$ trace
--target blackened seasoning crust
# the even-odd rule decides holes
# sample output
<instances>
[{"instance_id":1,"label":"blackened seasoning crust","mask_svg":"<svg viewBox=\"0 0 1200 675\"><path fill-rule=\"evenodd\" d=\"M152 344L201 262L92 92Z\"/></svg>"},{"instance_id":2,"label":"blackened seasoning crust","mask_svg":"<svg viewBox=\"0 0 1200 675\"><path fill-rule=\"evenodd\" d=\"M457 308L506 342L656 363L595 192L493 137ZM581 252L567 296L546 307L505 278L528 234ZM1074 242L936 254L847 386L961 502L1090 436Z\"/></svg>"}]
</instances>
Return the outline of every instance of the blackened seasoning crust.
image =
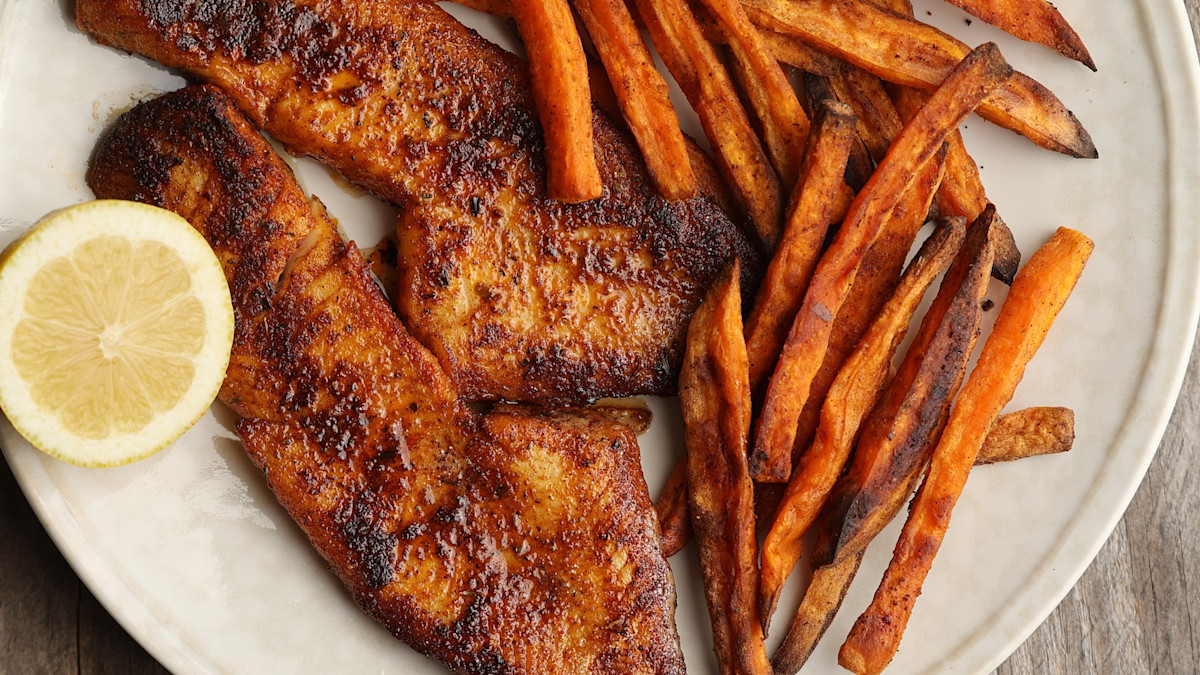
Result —
<instances>
[{"instance_id":1,"label":"blackened seasoning crust","mask_svg":"<svg viewBox=\"0 0 1200 675\"><path fill-rule=\"evenodd\" d=\"M409 335L371 279L358 251L346 245L317 204L310 206L286 166L225 96L211 87L191 87L144 104L121 117L97 151L87 182L100 197L134 199L174 210L205 236L224 267L235 307L235 341L221 398L241 416L237 433L273 492L364 610L416 649L464 673L646 673L681 674L684 668L673 620L675 593L631 430L597 412L583 409L546 412L513 405L483 416L465 404L435 358Z\"/></svg>"},{"instance_id":2,"label":"blackened seasoning crust","mask_svg":"<svg viewBox=\"0 0 1200 675\"><path fill-rule=\"evenodd\" d=\"M682 353L684 327L707 285L733 254L744 255L743 269L757 270L746 236L708 196L672 205L658 196L631 139L597 111L593 131L605 190L603 198L571 206L546 198L542 138L530 94L526 62L479 37L431 3L414 0L355 2L336 0L84 0L77 5L78 23L102 42L145 55L222 87L253 120L296 153L325 162L359 185L402 208L397 306L412 333L435 353L468 398L570 403L606 396L672 393Z\"/></svg>"}]
</instances>

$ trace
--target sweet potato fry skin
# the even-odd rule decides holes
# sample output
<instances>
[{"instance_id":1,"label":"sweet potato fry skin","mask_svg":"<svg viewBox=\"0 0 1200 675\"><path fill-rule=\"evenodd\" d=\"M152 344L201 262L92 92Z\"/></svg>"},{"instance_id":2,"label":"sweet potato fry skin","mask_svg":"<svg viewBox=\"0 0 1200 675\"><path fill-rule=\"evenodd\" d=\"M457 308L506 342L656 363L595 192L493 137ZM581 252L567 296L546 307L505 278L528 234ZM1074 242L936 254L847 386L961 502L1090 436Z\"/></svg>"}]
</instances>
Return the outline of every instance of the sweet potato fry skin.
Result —
<instances>
[{"instance_id":1,"label":"sweet potato fry skin","mask_svg":"<svg viewBox=\"0 0 1200 675\"><path fill-rule=\"evenodd\" d=\"M968 154L960 132L956 130L946 138L947 153L945 173L935 199L935 204L940 216L962 216L973 222L990 203L985 193L975 160ZM994 217L992 242L995 250L992 276L1010 286L1020 263L1021 256L1012 233L997 213ZM929 97L926 92L906 87L892 86L891 90L896 109L903 120L911 119Z\"/></svg>"},{"instance_id":2,"label":"sweet potato fry skin","mask_svg":"<svg viewBox=\"0 0 1200 675\"><path fill-rule=\"evenodd\" d=\"M790 475L792 449L800 416L810 396L810 389L828 346L834 318L844 304L866 251L892 210L928 160L938 152L944 138L984 97L1011 77L1012 70L990 42L974 50L949 76L923 109L897 137L884 160L852 204L834 242L820 260L768 386L751 456L751 471L759 481L782 482Z\"/></svg>"},{"instance_id":3,"label":"sweet potato fry skin","mask_svg":"<svg viewBox=\"0 0 1200 675\"><path fill-rule=\"evenodd\" d=\"M1074 287L1093 248L1093 242L1078 232L1061 227L1033 256L1017 276L975 366L957 400L934 454L925 480L914 499L892 559L870 606L857 620L839 654L839 664L857 673L878 673L892 660L915 602L945 534L954 507L989 428L1023 376L1025 367L1041 344L1052 323Z\"/></svg>"},{"instance_id":4,"label":"sweet potato fry skin","mask_svg":"<svg viewBox=\"0 0 1200 675\"><path fill-rule=\"evenodd\" d=\"M886 382L895 352L906 333L908 325L926 290L953 260L965 236L965 220L957 219L943 222L922 246L891 297L844 364L824 400L818 429L811 447L801 456L765 540L761 556L760 604L763 625L768 625L784 583L803 553L803 536L815 519L850 454L861 423L875 405Z\"/></svg>"},{"instance_id":5,"label":"sweet potato fry skin","mask_svg":"<svg viewBox=\"0 0 1200 675\"><path fill-rule=\"evenodd\" d=\"M663 544L664 556L669 558L683 548L692 535L689 519L687 484L687 459L677 464L670 474L661 494L655 503Z\"/></svg>"},{"instance_id":6,"label":"sweet potato fry skin","mask_svg":"<svg viewBox=\"0 0 1200 675\"><path fill-rule=\"evenodd\" d=\"M833 620L861 564L865 551L860 551L835 563L816 567L813 571L811 580L789 626L787 634L772 658L775 675L793 675L801 669ZM819 532L816 547L818 552L831 545L828 534L831 529L823 525Z\"/></svg>"},{"instance_id":7,"label":"sweet potato fry skin","mask_svg":"<svg viewBox=\"0 0 1200 675\"><path fill-rule=\"evenodd\" d=\"M787 332L802 302L804 293L821 252L828 229L833 222L836 199L843 183L846 161L854 136L854 117L846 105L832 101L818 103L800 175L789 201L787 219L780 239L745 325L751 392L756 391L774 366L787 336Z\"/></svg>"},{"instance_id":8,"label":"sweet potato fry skin","mask_svg":"<svg viewBox=\"0 0 1200 675\"><path fill-rule=\"evenodd\" d=\"M970 50L967 45L932 27L895 13L880 9L862 0L742 0L751 19L760 26L801 38L812 46L850 62L890 82L929 90L939 84L949 70ZM1040 146L1073 156L1093 158L1098 156L1093 140L1075 117L1047 88L1018 72L1005 86L998 89L979 107L978 113L986 119L1024 135Z\"/></svg>"},{"instance_id":9,"label":"sweet potato fry skin","mask_svg":"<svg viewBox=\"0 0 1200 675\"><path fill-rule=\"evenodd\" d=\"M773 31L763 29L759 29L765 42L777 60L809 73L828 75L835 71L837 67L837 60L808 46L797 38Z\"/></svg>"},{"instance_id":10,"label":"sweet potato fry skin","mask_svg":"<svg viewBox=\"0 0 1200 675\"><path fill-rule=\"evenodd\" d=\"M1068 407L1032 407L1001 415L989 429L975 460L976 465L1006 462L1038 455L1066 452L1072 447L1074 439L1074 412Z\"/></svg>"},{"instance_id":11,"label":"sweet potato fry skin","mask_svg":"<svg viewBox=\"0 0 1200 675\"><path fill-rule=\"evenodd\" d=\"M742 81L743 89L762 126L766 148L785 191L791 190L798 176L809 129L809 121L786 75L758 29L752 24L738 0L699 0L716 21L719 31L726 36L737 70L743 74ZM768 248L773 247L774 241L767 241Z\"/></svg>"},{"instance_id":12,"label":"sweet potato fry skin","mask_svg":"<svg viewBox=\"0 0 1200 675\"><path fill-rule=\"evenodd\" d=\"M1096 67L1083 41L1057 9L1046 0L947 0L952 4L990 24L1020 39L1041 44L1057 51L1068 58L1078 61L1095 72Z\"/></svg>"},{"instance_id":13,"label":"sweet potato fry skin","mask_svg":"<svg viewBox=\"0 0 1200 675\"><path fill-rule=\"evenodd\" d=\"M636 0L637 10L667 68L696 112L714 152L714 158L736 201L763 241L775 241L781 224L784 202L782 187L744 110L729 75L710 43L705 40L701 29L684 0Z\"/></svg>"},{"instance_id":14,"label":"sweet potato fry skin","mask_svg":"<svg viewBox=\"0 0 1200 675\"><path fill-rule=\"evenodd\" d=\"M892 141L899 133L903 126L903 122L881 81L875 76L853 65L845 64L830 80L831 86L840 100L850 105L859 121L858 132L875 162L882 161Z\"/></svg>"},{"instance_id":15,"label":"sweet potato fry skin","mask_svg":"<svg viewBox=\"0 0 1200 675\"><path fill-rule=\"evenodd\" d=\"M855 193L863 187L874 170L875 162L869 153L865 144L859 136L852 145L850 155L847 162L846 179L847 185ZM818 102L825 99L846 102L841 100L831 84L830 79L832 75L828 76L809 73L804 73L802 82L809 109Z\"/></svg>"},{"instance_id":16,"label":"sweet potato fry skin","mask_svg":"<svg viewBox=\"0 0 1200 675\"><path fill-rule=\"evenodd\" d=\"M799 418L793 450L793 463L809 447L819 421L820 409L825 395L843 364L897 285L906 259L923 224L943 174L945 151L944 147L922 168L916 182L907 190L868 250L846 301L835 318L829 343L820 367L811 384L809 400Z\"/></svg>"},{"instance_id":17,"label":"sweet potato fry skin","mask_svg":"<svg viewBox=\"0 0 1200 675\"><path fill-rule=\"evenodd\" d=\"M684 364L680 376L680 401L685 424L689 508L700 551L701 569L713 632L714 647L722 674L770 674L761 627L753 608L758 575L752 482L745 463L751 411L738 282L740 274L736 264L715 283L691 321Z\"/></svg>"},{"instance_id":18,"label":"sweet potato fry skin","mask_svg":"<svg viewBox=\"0 0 1200 675\"><path fill-rule=\"evenodd\" d=\"M963 378L968 358L975 344L983 314L981 306L992 264L991 223L986 214L973 223L958 258L947 272L941 286L891 384L863 426L854 460L830 497L830 520L839 527L834 538L834 556L839 559L861 550L884 528L911 493L911 486L926 465Z\"/></svg>"},{"instance_id":19,"label":"sweet potato fry skin","mask_svg":"<svg viewBox=\"0 0 1200 675\"><path fill-rule=\"evenodd\" d=\"M611 83L623 117L641 150L649 172L660 192L669 201L689 199L698 195L697 183L688 156L686 141L680 128L677 115L670 101L667 83L656 68L628 7L623 0L573 0L573 4L594 45Z\"/></svg>"},{"instance_id":20,"label":"sweet potato fry skin","mask_svg":"<svg viewBox=\"0 0 1200 675\"><path fill-rule=\"evenodd\" d=\"M776 675L792 675L800 670L832 621L849 587L856 575L866 548L829 564L815 566L810 583L789 627L788 633L771 659ZM1069 408L1028 408L1001 416L991 428L974 465L1011 460L1069 449L1073 438L1073 414ZM819 530L813 558L832 561L833 532L837 530L836 516L826 507L817 523ZM905 498L912 490L904 490Z\"/></svg>"},{"instance_id":21,"label":"sweet potato fry skin","mask_svg":"<svg viewBox=\"0 0 1200 675\"><path fill-rule=\"evenodd\" d=\"M592 133L592 107L586 60L567 0L512 0L511 6L518 29L527 51L534 97L546 144L547 192L554 199L568 203L577 203L598 198L603 194L603 187L595 157Z\"/></svg>"},{"instance_id":22,"label":"sweet potato fry skin","mask_svg":"<svg viewBox=\"0 0 1200 675\"><path fill-rule=\"evenodd\" d=\"M837 71L840 61L836 58L816 50L795 37L755 26L757 31L775 59L781 63L790 65L809 73L829 75ZM706 39L713 44L728 46L730 41L729 37L721 28L712 14L703 7L693 2L691 6L694 16L701 28Z\"/></svg>"}]
</instances>

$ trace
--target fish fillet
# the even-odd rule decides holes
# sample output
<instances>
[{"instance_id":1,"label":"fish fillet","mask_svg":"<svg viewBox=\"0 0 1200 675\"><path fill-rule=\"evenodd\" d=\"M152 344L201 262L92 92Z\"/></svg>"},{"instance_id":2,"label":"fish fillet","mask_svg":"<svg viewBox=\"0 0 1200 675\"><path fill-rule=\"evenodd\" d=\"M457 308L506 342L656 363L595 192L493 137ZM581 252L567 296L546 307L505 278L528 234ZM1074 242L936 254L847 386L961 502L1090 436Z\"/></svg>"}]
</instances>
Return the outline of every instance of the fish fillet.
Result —
<instances>
[{"instance_id":1,"label":"fish fillet","mask_svg":"<svg viewBox=\"0 0 1200 675\"><path fill-rule=\"evenodd\" d=\"M359 605L410 646L462 673L682 673L684 668L674 624L674 587L640 465L636 439L627 428L594 411L506 406L484 416L463 403L435 357L409 335L372 281L356 248L344 243L319 204L310 204L269 144L217 89L199 85L142 104L120 118L97 150L87 181L99 197L133 199L171 209L185 217L206 237L227 271L236 317L234 349L220 398L242 416L236 430L275 495L344 582Z\"/></svg>"},{"instance_id":2,"label":"fish fillet","mask_svg":"<svg viewBox=\"0 0 1200 675\"><path fill-rule=\"evenodd\" d=\"M744 256L744 269L758 268L746 236L709 197L669 204L656 193L631 138L597 109L593 131L605 189L603 198L576 205L561 204L545 196L544 146L530 91L527 64L466 28L435 5L419 0L78 0L76 21L103 43L139 53L223 88L252 120L295 153L324 161L352 182L399 206L400 275L396 305L412 333L431 349L455 379L460 394L472 400L513 400L547 403L580 403L604 396L673 393L686 324L709 283L734 253Z\"/></svg>"}]
</instances>

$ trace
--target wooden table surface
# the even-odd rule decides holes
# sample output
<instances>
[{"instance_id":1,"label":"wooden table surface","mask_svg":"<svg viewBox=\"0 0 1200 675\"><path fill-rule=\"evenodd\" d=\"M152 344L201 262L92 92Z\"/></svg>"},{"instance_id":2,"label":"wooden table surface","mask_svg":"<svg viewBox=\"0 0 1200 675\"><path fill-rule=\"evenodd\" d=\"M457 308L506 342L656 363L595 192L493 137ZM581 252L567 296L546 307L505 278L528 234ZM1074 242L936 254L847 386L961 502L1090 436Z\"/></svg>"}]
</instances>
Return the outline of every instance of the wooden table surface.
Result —
<instances>
[{"instance_id":1,"label":"wooden table surface","mask_svg":"<svg viewBox=\"0 0 1200 675\"><path fill-rule=\"evenodd\" d=\"M1000 675L1068 673L1073 674L1200 673L1200 589L1189 585L1200 580L1200 529L1193 521L1200 513L1200 488L1194 486L1200 464L1200 343L1198 339L1174 414L1152 466L1122 520L1085 574L1043 625L994 672ZM138 675L167 672L121 629L74 574L35 517L6 464L0 456L0 674L65 673ZM1200 0L1185 0L1194 34L1200 33Z\"/></svg>"}]
</instances>

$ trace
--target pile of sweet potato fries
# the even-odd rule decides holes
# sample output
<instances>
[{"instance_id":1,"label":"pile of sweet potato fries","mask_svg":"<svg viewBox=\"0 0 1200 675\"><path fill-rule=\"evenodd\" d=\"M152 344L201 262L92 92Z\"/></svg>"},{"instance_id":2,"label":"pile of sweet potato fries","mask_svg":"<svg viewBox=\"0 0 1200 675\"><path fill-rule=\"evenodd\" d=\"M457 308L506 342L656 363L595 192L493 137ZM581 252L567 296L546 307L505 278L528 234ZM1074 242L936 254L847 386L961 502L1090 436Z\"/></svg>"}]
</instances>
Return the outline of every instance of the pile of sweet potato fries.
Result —
<instances>
[{"instance_id":1,"label":"pile of sweet potato fries","mask_svg":"<svg viewBox=\"0 0 1200 675\"><path fill-rule=\"evenodd\" d=\"M735 207L757 234L769 261L756 293L743 294L736 262L716 283L691 321L679 386L688 458L674 470L657 505L668 554L696 536L717 655L722 673L794 673L801 668L836 613L868 545L912 497L908 519L874 600L854 625L839 654L840 664L857 673L879 673L891 660L972 465L1067 450L1075 436L1071 410L1037 407L999 415L1082 271L1093 244L1079 232L1060 228L1022 268L1013 235L989 202L957 128L971 112L1026 136L1039 146L1078 157L1098 156L1083 126L1048 89L1010 67L993 44L970 47L915 18L908 0L559 0L469 0L471 7L513 19L529 55L538 112L545 133L548 193L561 201L580 202L603 195L590 140L593 104L609 101L635 138L658 189L670 201L698 195L694 148L680 130L664 77L655 68L643 29L700 120ZM1086 48L1058 11L1043 0L951 0L954 4L1022 39L1039 42L1095 70ZM764 638L785 582L803 556L809 532L813 575L779 650L768 658ZM986 307L989 276L1011 286L973 370L967 370ZM940 276L940 286L906 350L897 354L926 292ZM593 46L612 91L589 68L585 43ZM933 217L937 225L905 267L921 227Z\"/></svg>"}]
</instances>

